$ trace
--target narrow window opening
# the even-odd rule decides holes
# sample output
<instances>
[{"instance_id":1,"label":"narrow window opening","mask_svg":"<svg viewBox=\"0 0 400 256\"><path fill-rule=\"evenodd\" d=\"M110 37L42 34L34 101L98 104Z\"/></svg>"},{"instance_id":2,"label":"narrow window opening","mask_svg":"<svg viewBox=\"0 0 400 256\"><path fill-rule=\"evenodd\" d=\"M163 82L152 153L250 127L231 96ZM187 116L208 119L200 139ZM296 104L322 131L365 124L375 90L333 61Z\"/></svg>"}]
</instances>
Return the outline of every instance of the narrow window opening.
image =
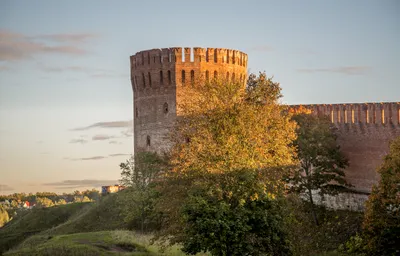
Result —
<instances>
[{"instance_id":1,"label":"narrow window opening","mask_svg":"<svg viewBox=\"0 0 400 256\"><path fill-rule=\"evenodd\" d=\"M229 57L229 51L227 51L226 59L227 57L226 62L227 63L229 63L229 59L230 55Z\"/></svg>"},{"instance_id":2,"label":"narrow window opening","mask_svg":"<svg viewBox=\"0 0 400 256\"><path fill-rule=\"evenodd\" d=\"M347 111L345 108L344 113L344 123L348 123L348 120Z\"/></svg>"},{"instance_id":3,"label":"narrow window opening","mask_svg":"<svg viewBox=\"0 0 400 256\"><path fill-rule=\"evenodd\" d=\"M334 123L334 112L335 111L331 110L331 122Z\"/></svg>"},{"instance_id":4,"label":"narrow window opening","mask_svg":"<svg viewBox=\"0 0 400 256\"><path fill-rule=\"evenodd\" d=\"M163 106L163 113L166 114L169 112L168 106L169 105L165 102Z\"/></svg>"},{"instance_id":5,"label":"narrow window opening","mask_svg":"<svg viewBox=\"0 0 400 256\"><path fill-rule=\"evenodd\" d=\"M206 74L206 80L208 83L209 79L209 71L207 69Z\"/></svg>"},{"instance_id":6,"label":"narrow window opening","mask_svg":"<svg viewBox=\"0 0 400 256\"><path fill-rule=\"evenodd\" d=\"M151 88L152 84L151 75L149 71L148 73L149 85Z\"/></svg>"},{"instance_id":7,"label":"narrow window opening","mask_svg":"<svg viewBox=\"0 0 400 256\"><path fill-rule=\"evenodd\" d=\"M190 138L188 137L186 137L185 140L187 144L190 143Z\"/></svg>"},{"instance_id":8,"label":"narrow window opening","mask_svg":"<svg viewBox=\"0 0 400 256\"><path fill-rule=\"evenodd\" d=\"M369 111L367 108L366 113L366 123L370 123Z\"/></svg>"},{"instance_id":9,"label":"narrow window opening","mask_svg":"<svg viewBox=\"0 0 400 256\"><path fill-rule=\"evenodd\" d=\"M217 63L217 58L218 60L217 56L218 57L217 53L217 49L214 49L214 62Z\"/></svg>"},{"instance_id":10,"label":"narrow window opening","mask_svg":"<svg viewBox=\"0 0 400 256\"><path fill-rule=\"evenodd\" d=\"M341 116L340 109L338 109L337 112L337 122L340 123L341 121Z\"/></svg>"},{"instance_id":11,"label":"narrow window opening","mask_svg":"<svg viewBox=\"0 0 400 256\"><path fill-rule=\"evenodd\" d=\"M144 88L146 87L145 77L144 73L142 73L143 89Z\"/></svg>"},{"instance_id":12,"label":"narrow window opening","mask_svg":"<svg viewBox=\"0 0 400 256\"><path fill-rule=\"evenodd\" d=\"M156 56L153 57L153 62L156 63Z\"/></svg>"},{"instance_id":13,"label":"narrow window opening","mask_svg":"<svg viewBox=\"0 0 400 256\"><path fill-rule=\"evenodd\" d=\"M149 148L151 145L151 139L149 135L147 135L146 140L146 144Z\"/></svg>"},{"instance_id":14,"label":"narrow window opening","mask_svg":"<svg viewBox=\"0 0 400 256\"><path fill-rule=\"evenodd\" d=\"M236 56L235 52L233 52L232 59L232 64L235 64L236 60Z\"/></svg>"},{"instance_id":15,"label":"narrow window opening","mask_svg":"<svg viewBox=\"0 0 400 256\"><path fill-rule=\"evenodd\" d=\"M182 80L182 84L185 84L185 70L182 70L182 78L181 76Z\"/></svg>"},{"instance_id":16,"label":"narrow window opening","mask_svg":"<svg viewBox=\"0 0 400 256\"><path fill-rule=\"evenodd\" d=\"M209 51L207 48L206 53L206 62L209 62Z\"/></svg>"},{"instance_id":17,"label":"narrow window opening","mask_svg":"<svg viewBox=\"0 0 400 256\"><path fill-rule=\"evenodd\" d=\"M214 71L214 79L217 80L218 74L218 72L216 71Z\"/></svg>"},{"instance_id":18,"label":"narrow window opening","mask_svg":"<svg viewBox=\"0 0 400 256\"><path fill-rule=\"evenodd\" d=\"M372 120L375 125L376 121L376 112L375 107L374 105L373 110L372 115L373 113L372 119L374 120Z\"/></svg>"},{"instance_id":19,"label":"narrow window opening","mask_svg":"<svg viewBox=\"0 0 400 256\"><path fill-rule=\"evenodd\" d=\"M382 124L385 124L385 114L384 109L381 109L381 118Z\"/></svg>"},{"instance_id":20,"label":"narrow window opening","mask_svg":"<svg viewBox=\"0 0 400 256\"><path fill-rule=\"evenodd\" d=\"M170 52L168 55L168 62L172 62L172 55Z\"/></svg>"},{"instance_id":21,"label":"narrow window opening","mask_svg":"<svg viewBox=\"0 0 400 256\"><path fill-rule=\"evenodd\" d=\"M141 58L142 56L142 65L144 65L144 54L143 52Z\"/></svg>"},{"instance_id":22,"label":"narrow window opening","mask_svg":"<svg viewBox=\"0 0 400 256\"><path fill-rule=\"evenodd\" d=\"M232 76L232 82L235 82L235 73L233 73Z\"/></svg>"},{"instance_id":23,"label":"narrow window opening","mask_svg":"<svg viewBox=\"0 0 400 256\"><path fill-rule=\"evenodd\" d=\"M194 70L191 70L191 85L194 85L195 76L194 78L195 74Z\"/></svg>"},{"instance_id":24,"label":"narrow window opening","mask_svg":"<svg viewBox=\"0 0 400 256\"><path fill-rule=\"evenodd\" d=\"M172 82L171 72L172 71L168 70L168 83L171 84Z\"/></svg>"},{"instance_id":25,"label":"narrow window opening","mask_svg":"<svg viewBox=\"0 0 400 256\"><path fill-rule=\"evenodd\" d=\"M163 71L160 71L160 85L163 85L164 84L163 79Z\"/></svg>"},{"instance_id":26,"label":"narrow window opening","mask_svg":"<svg viewBox=\"0 0 400 256\"><path fill-rule=\"evenodd\" d=\"M138 118L138 108L136 106L135 111L135 117Z\"/></svg>"},{"instance_id":27,"label":"narrow window opening","mask_svg":"<svg viewBox=\"0 0 400 256\"><path fill-rule=\"evenodd\" d=\"M160 59L160 63L163 63L163 56L161 54Z\"/></svg>"},{"instance_id":28,"label":"narrow window opening","mask_svg":"<svg viewBox=\"0 0 400 256\"><path fill-rule=\"evenodd\" d=\"M361 118L361 106L358 106L357 112L358 114L358 120L356 120L360 123L362 119Z\"/></svg>"},{"instance_id":29,"label":"narrow window opening","mask_svg":"<svg viewBox=\"0 0 400 256\"><path fill-rule=\"evenodd\" d=\"M149 52L147 57L148 59L148 64L150 64L150 53Z\"/></svg>"},{"instance_id":30,"label":"narrow window opening","mask_svg":"<svg viewBox=\"0 0 400 256\"><path fill-rule=\"evenodd\" d=\"M355 123L355 116L354 109L352 109L351 112L351 122L354 123Z\"/></svg>"}]
</instances>

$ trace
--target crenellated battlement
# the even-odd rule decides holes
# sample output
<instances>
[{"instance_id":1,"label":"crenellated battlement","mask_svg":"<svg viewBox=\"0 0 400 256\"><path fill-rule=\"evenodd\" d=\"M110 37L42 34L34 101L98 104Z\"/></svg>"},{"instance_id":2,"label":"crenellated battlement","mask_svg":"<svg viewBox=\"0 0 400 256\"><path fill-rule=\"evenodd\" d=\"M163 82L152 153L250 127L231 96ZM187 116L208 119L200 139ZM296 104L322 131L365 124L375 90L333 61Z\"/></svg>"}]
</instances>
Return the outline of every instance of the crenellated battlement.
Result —
<instances>
[{"instance_id":1,"label":"crenellated battlement","mask_svg":"<svg viewBox=\"0 0 400 256\"><path fill-rule=\"evenodd\" d=\"M383 103L357 103L335 104L321 104L299 105L292 105L289 107L295 111L302 108L310 111L316 115L324 115L329 116L332 123L337 124L357 124L361 123L366 124L371 124L384 125L389 124L396 125L400 125L400 102L387 102Z\"/></svg>"},{"instance_id":2,"label":"crenellated battlement","mask_svg":"<svg viewBox=\"0 0 400 256\"><path fill-rule=\"evenodd\" d=\"M153 49L137 52L136 54L131 56L131 65L136 68L139 66L157 66L154 64L173 63L180 63L184 62L195 63L201 62L206 63L210 63L231 64L246 67L248 59L246 54L240 51L236 50L221 48L202 48L196 47L192 48L186 47L174 47L170 48Z\"/></svg>"}]
</instances>

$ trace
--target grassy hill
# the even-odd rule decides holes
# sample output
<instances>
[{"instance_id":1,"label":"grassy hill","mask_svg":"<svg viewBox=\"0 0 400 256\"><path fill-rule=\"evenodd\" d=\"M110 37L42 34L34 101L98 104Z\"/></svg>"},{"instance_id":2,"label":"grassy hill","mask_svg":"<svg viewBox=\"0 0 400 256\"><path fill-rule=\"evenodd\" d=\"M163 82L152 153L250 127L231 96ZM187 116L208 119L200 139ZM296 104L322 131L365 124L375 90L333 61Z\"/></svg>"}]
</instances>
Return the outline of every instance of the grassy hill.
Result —
<instances>
[{"instance_id":1,"label":"grassy hill","mask_svg":"<svg viewBox=\"0 0 400 256\"><path fill-rule=\"evenodd\" d=\"M73 204L61 205L48 208L37 208L21 212L11 221L1 228L0 229L0 253L4 252L22 241L32 235L54 227L64 222L81 210L90 205L90 203L75 203Z\"/></svg>"}]
</instances>

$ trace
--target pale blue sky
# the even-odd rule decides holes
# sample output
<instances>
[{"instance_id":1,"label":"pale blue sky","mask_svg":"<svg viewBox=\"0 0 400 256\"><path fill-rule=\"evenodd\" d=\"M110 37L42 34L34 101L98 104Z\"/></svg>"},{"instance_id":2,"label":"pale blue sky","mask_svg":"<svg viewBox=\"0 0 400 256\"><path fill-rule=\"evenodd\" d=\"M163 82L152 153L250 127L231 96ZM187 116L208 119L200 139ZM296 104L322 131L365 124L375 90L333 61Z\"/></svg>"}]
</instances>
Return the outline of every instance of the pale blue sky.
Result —
<instances>
[{"instance_id":1,"label":"pale blue sky","mask_svg":"<svg viewBox=\"0 0 400 256\"><path fill-rule=\"evenodd\" d=\"M129 73L129 56L141 50L176 46L228 48L237 49L248 53L250 72L265 71L282 85L284 96L283 102L290 104L400 101L400 85L397 78L400 71L400 2L395 0L377 1L362 0L312 1L172 1L32 1L2 0L0 4L0 193L47 191L69 191L111 183L119 178L119 163L127 159L132 152L131 122L132 118L132 96Z\"/></svg>"}]
</instances>

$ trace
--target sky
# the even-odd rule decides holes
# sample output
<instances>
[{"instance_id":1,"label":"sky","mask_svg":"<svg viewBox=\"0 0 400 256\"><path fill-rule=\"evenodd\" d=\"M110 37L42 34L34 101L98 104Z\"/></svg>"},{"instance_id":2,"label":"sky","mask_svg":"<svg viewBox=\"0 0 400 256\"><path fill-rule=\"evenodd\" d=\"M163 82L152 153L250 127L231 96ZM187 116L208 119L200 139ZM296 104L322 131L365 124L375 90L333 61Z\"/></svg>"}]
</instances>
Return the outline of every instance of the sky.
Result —
<instances>
[{"instance_id":1,"label":"sky","mask_svg":"<svg viewBox=\"0 0 400 256\"><path fill-rule=\"evenodd\" d=\"M240 1L236 0L170 1L153 0L121 1L90 0L82 1L35 1L1 0L0 5L0 194L43 191L68 192L114 184L120 177L119 164L127 160L133 152L132 123L133 96L130 81L129 56L146 49L173 47L207 47L236 49L247 53L249 73L264 71L282 86L284 97L282 103L289 104L383 102L400 102L400 86L398 78L400 67L400 1L392 0L342 0L332 1L326 0Z\"/></svg>"}]
</instances>

